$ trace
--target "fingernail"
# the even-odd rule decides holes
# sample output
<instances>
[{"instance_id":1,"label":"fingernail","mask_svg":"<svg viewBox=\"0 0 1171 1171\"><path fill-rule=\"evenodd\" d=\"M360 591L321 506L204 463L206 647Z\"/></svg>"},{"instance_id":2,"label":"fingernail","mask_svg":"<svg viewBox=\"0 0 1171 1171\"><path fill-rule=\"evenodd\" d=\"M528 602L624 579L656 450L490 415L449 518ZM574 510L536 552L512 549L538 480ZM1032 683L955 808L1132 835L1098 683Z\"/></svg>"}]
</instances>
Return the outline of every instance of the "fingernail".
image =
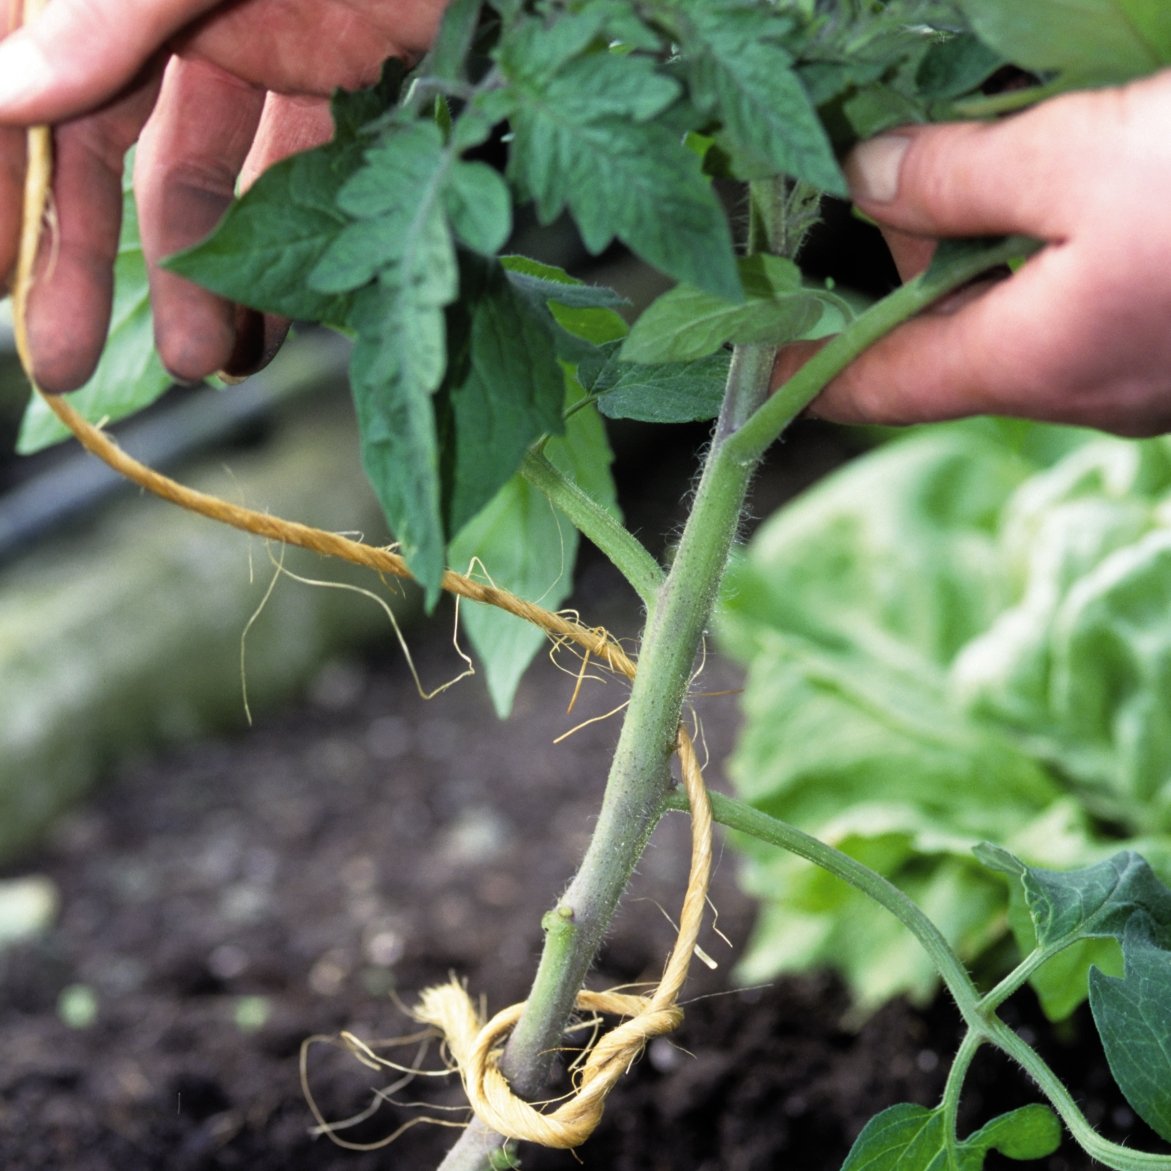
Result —
<instances>
[{"instance_id":1,"label":"fingernail","mask_svg":"<svg viewBox=\"0 0 1171 1171\"><path fill-rule=\"evenodd\" d=\"M36 93L43 83L46 66L42 55L34 43L15 35L0 47L0 110L20 102Z\"/></svg>"},{"instance_id":2,"label":"fingernail","mask_svg":"<svg viewBox=\"0 0 1171 1171\"><path fill-rule=\"evenodd\" d=\"M852 151L845 162L845 172L852 191L856 197L866 202L885 203L893 201L898 193L900 169L911 139L903 135L887 134L863 142Z\"/></svg>"}]
</instances>

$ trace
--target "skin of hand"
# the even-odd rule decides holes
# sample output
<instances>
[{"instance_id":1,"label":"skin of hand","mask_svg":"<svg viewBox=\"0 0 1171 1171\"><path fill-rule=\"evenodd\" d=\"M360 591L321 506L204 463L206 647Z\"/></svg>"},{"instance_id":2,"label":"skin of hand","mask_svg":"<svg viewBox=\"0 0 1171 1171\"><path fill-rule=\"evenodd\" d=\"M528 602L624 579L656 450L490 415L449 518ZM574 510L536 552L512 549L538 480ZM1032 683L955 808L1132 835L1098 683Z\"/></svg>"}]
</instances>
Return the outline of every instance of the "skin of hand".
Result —
<instances>
[{"instance_id":1,"label":"skin of hand","mask_svg":"<svg viewBox=\"0 0 1171 1171\"><path fill-rule=\"evenodd\" d=\"M904 280L924 268L939 237L1020 233L1041 240L1046 246L1012 275L976 283L892 332L844 370L813 403L810 414L838 422L905 424L989 413L1089 426L1133 437L1171 431L1171 139L1171 70L1123 87L1067 94L995 123L957 123L899 129L860 145L847 160L846 171L857 206L880 225ZM773 380L777 386L806 360L817 343L799 343L782 351Z\"/></svg>"},{"instance_id":2,"label":"skin of hand","mask_svg":"<svg viewBox=\"0 0 1171 1171\"><path fill-rule=\"evenodd\" d=\"M144 251L149 264L156 342L165 367L180 381L196 381L220 369L232 374L252 371L273 356L288 323L239 308L157 267L160 258L203 239L227 208L238 181L245 186L278 159L328 140L332 132L328 98L332 90L371 84L387 57L417 58L429 47L441 16L445 0L55 0L27 27L13 30L8 4L0 4L0 290L13 279L21 212L26 126L54 124L53 231L44 233L27 310L35 378L46 391L74 390L93 373L108 327L120 219L123 158L137 141L134 181Z\"/></svg>"}]
</instances>

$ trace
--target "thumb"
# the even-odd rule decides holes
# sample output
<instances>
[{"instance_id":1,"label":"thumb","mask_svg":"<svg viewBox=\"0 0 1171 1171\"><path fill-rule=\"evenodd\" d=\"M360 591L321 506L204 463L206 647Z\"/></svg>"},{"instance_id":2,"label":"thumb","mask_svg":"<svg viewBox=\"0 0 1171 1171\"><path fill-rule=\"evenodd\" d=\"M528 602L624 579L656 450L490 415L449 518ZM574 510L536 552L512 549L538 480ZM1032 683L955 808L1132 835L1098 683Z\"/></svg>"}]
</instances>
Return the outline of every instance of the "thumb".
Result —
<instances>
[{"instance_id":1,"label":"thumb","mask_svg":"<svg viewBox=\"0 0 1171 1171\"><path fill-rule=\"evenodd\" d=\"M57 122L95 108L128 84L171 35L215 5L218 0L54 0L35 20L0 41L0 122L27 124Z\"/></svg>"},{"instance_id":2,"label":"thumb","mask_svg":"<svg viewBox=\"0 0 1171 1171\"><path fill-rule=\"evenodd\" d=\"M1071 142L1084 145L1094 126L1089 95L1069 95L996 123L956 123L901 128L860 144L846 160L845 169L857 205L885 227L929 237L1021 233L1048 240L1062 233L1066 221L1065 206L1070 194L1079 188Z\"/></svg>"}]
</instances>

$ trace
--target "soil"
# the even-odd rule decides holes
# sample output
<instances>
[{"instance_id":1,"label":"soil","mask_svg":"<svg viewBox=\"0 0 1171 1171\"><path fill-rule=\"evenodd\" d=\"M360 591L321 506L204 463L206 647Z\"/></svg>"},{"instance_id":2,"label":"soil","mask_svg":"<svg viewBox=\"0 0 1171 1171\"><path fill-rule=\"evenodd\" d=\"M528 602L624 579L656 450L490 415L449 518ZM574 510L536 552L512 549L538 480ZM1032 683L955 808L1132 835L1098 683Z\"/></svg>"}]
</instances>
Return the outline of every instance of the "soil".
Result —
<instances>
[{"instance_id":1,"label":"soil","mask_svg":"<svg viewBox=\"0 0 1171 1171\"><path fill-rule=\"evenodd\" d=\"M390 637L385 647L325 667L301 705L246 732L125 766L14 873L45 875L61 895L57 922L42 938L0 952L0 1166L18 1171L270 1171L435 1167L453 1132L415 1125L387 1149L354 1153L316 1136L297 1070L303 1038L347 1030L369 1042L415 1031L399 1004L454 973L495 1009L524 996L540 941L539 920L572 872L590 828L617 724L599 721L554 744L576 722L620 702L620 683L590 685L581 709L565 714L573 681L543 664L524 683L512 721L498 723L476 679L425 704ZM835 980L823 975L737 990L730 973L753 911L736 886L734 857L721 856L712 897L731 949L710 931L704 945L721 963L715 972L696 964L682 1029L652 1045L613 1096L600 1130L577 1154L525 1150L524 1168L699 1171L834 1170L868 1117L896 1101L934 1102L959 1035L955 1014L943 1000L920 1009L894 1002L857 1029L847 1026L848 1004ZM658 830L593 978L596 987L656 978L673 936L663 911L677 908L686 872L686 822L673 815ZM1109 1081L1085 1019L1049 1046L1078 1099L1112 1136L1149 1144L1125 1106L1105 1091ZM396 1075L366 1068L347 1052L316 1045L309 1055L309 1083L320 1108L334 1121L356 1114ZM991 1058L973 1068L970 1124L1036 1098L1013 1070ZM422 680L431 687L460 666L438 619L411 637ZM716 784L736 723L736 699L715 694L699 701ZM623 628L608 611L614 583L597 565L587 566L578 603L589 617ZM344 1137L371 1142L422 1112L387 1104ZM458 1103L457 1092L421 1079L395 1096ZM1045 1164L1052 1171L1079 1171L1091 1164L1068 1144ZM714 662L702 682L706 691L735 687L734 669ZM1011 1007L1017 1028L1045 1030L1028 1001ZM417 1049L410 1045L392 1055L412 1063Z\"/></svg>"}]
</instances>

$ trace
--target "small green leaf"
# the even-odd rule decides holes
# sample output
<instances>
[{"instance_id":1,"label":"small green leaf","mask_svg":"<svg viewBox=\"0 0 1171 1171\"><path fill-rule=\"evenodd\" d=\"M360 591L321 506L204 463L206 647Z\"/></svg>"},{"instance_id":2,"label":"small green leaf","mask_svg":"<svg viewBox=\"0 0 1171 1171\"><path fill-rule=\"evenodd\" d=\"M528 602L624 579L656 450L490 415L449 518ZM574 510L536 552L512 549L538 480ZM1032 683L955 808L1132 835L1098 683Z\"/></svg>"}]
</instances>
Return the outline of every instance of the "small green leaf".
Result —
<instances>
[{"instance_id":1,"label":"small green leaf","mask_svg":"<svg viewBox=\"0 0 1171 1171\"><path fill-rule=\"evenodd\" d=\"M1049 1108L1036 1103L997 1117L967 1139L959 1140L951 1133L942 1108L931 1109L911 1104L899 1104L887 1109L870 1121L859 1135L841 1171L980 1171L989 1152L995 1150L1009 1158L1020 1161L1044 1158L1057 1149L1061 1139L1061 1125Z\"/></svg>"},{"instance_id":2,"label":"small green leaf","mask_svg":"<svg viewBox=\"0 0 1171 1171\"><path fill-rule=\"evenodd\" d=\"M625 361L653 363L691 361L716 352L726 344L783 344L805 335L815 327L829 307L840 311L839 301L823 291L802 288L800 271L791 260L759 253L741 260L738 265L745 299L734 303L689 285L679 285L654 301L635 323L621 353Z\"/></svg>"},{"instance_id":3,"label":"small green leaf","mask_svg":"<svg viewBox=\"0 0 1171 1171\"><path fill-rule=\"evenodd\" d=\"M628 305L627 301L608 288L589 285L570 277L561 269L521 257L504 257L502 261L514 285L529 298L545 303L557 326L558 357L573 367L587 362L599 367L605 362L598 347L625 337L628 330L626 321L615 309Z\"/></svg>"},{"instance_id":4,"label":"small green leaf","mask_svg":"<svg viewBox=\"0 0 1171 1171\"><path fill-rule=\"evenodd\" d=\"M384 270L407 262L423 248L433 248L438 240L450 236L443 212L443 197L451 160L443 144L441 132L435 124L425 121L399 126L364 154L362 164L337 191L337 205L350 219L323 250L307 277L310 288L320 293L337 295L360 289Z\"/></svg>"},{"instance_id":5,"label":"small green leaf","mask_svg":"<svg viewBox=\"0 0 1171 1171\"><path fill-rule=\"evenodd\" d=\"M1142 913L1132 916L1123 938L1124 976L1112 978L1095 969L1090 972L1090 1004L1113 1077L1138 1115L1162 1137L1171 1141L1171 952L1157 941L1150 920Z\"/></svg>"},{"instance_id":6,"label":"small green leaf","mask_svg":"<svg viewBox=\"0 0 1171 1171\"><path fill-rule=\"evenodd\" d=\"M977 857L989 868L1017 877L1022 886L1039 947L1051 947L1083 938L1113 937L1122 941L1131 918L1138 912L1148 916L1157 926L1161 939L1171 940L1171 894L1140 855L1129 849L1091 867L1062 872L1029 867L1001 846L984 843L976 848Z\"/></svg>"},{"instance_id":7,"label":"small green leaf","mask_svg":"<svg viewBox=\"0 0 1171 1171\"><path fill-rule=\"evenodd\" d=\"M585 385L597 399L599 409L605 417L660 423L680 423L711 420L719 414L730 363L730 354L725 350L688 363L642 364L610 357Z\"/></svg>"},{"instance_id":8,"label":"small green leaf","mask_svg":"<svg viewBox=\"0 0 1171 1171\"><path fill-rule=\"evenodd\" d=\"M549 301L568 308L581 309L615 309L627 306L630 302L610 288L589 284L571 276L562 269L527 257L513 255L501 257L501 262L514 284Z\"/></svg>"},{"instance_id":9,"label":"small green leaf","mask_svg":"<svg viewBox=\"0 0 1171 1171\"><path fill-rule=\"evenodd\" d=\"M441 502L438 440L432 397L442 380L448 362L444 310L458 292L455 259L444 217L434 213L411 239L400 261L355 296L349 323L358 335L350 365L351 383L359 424L363 463L391 527L430 604L437 598L444 565L445 544Z\"/></svg>"},{"instance_id":10,"label":"small green leaf","mask_svg":"<svg viewBox=\"0 0 1171 1171\"><path fill-rule=\"evenodd\" d=\"M98 367L86 385L69 396L69 403L90 422L113 421L133 414L158 399L174 382L155 352L146 263L139 238L136 206L128 180L124 185L122 230L114 270L114 296L109 334ZM18 453L30 454L69 437L71 433L36 393L26 407L16 445Z\"/></svg>"}]
</instances>

